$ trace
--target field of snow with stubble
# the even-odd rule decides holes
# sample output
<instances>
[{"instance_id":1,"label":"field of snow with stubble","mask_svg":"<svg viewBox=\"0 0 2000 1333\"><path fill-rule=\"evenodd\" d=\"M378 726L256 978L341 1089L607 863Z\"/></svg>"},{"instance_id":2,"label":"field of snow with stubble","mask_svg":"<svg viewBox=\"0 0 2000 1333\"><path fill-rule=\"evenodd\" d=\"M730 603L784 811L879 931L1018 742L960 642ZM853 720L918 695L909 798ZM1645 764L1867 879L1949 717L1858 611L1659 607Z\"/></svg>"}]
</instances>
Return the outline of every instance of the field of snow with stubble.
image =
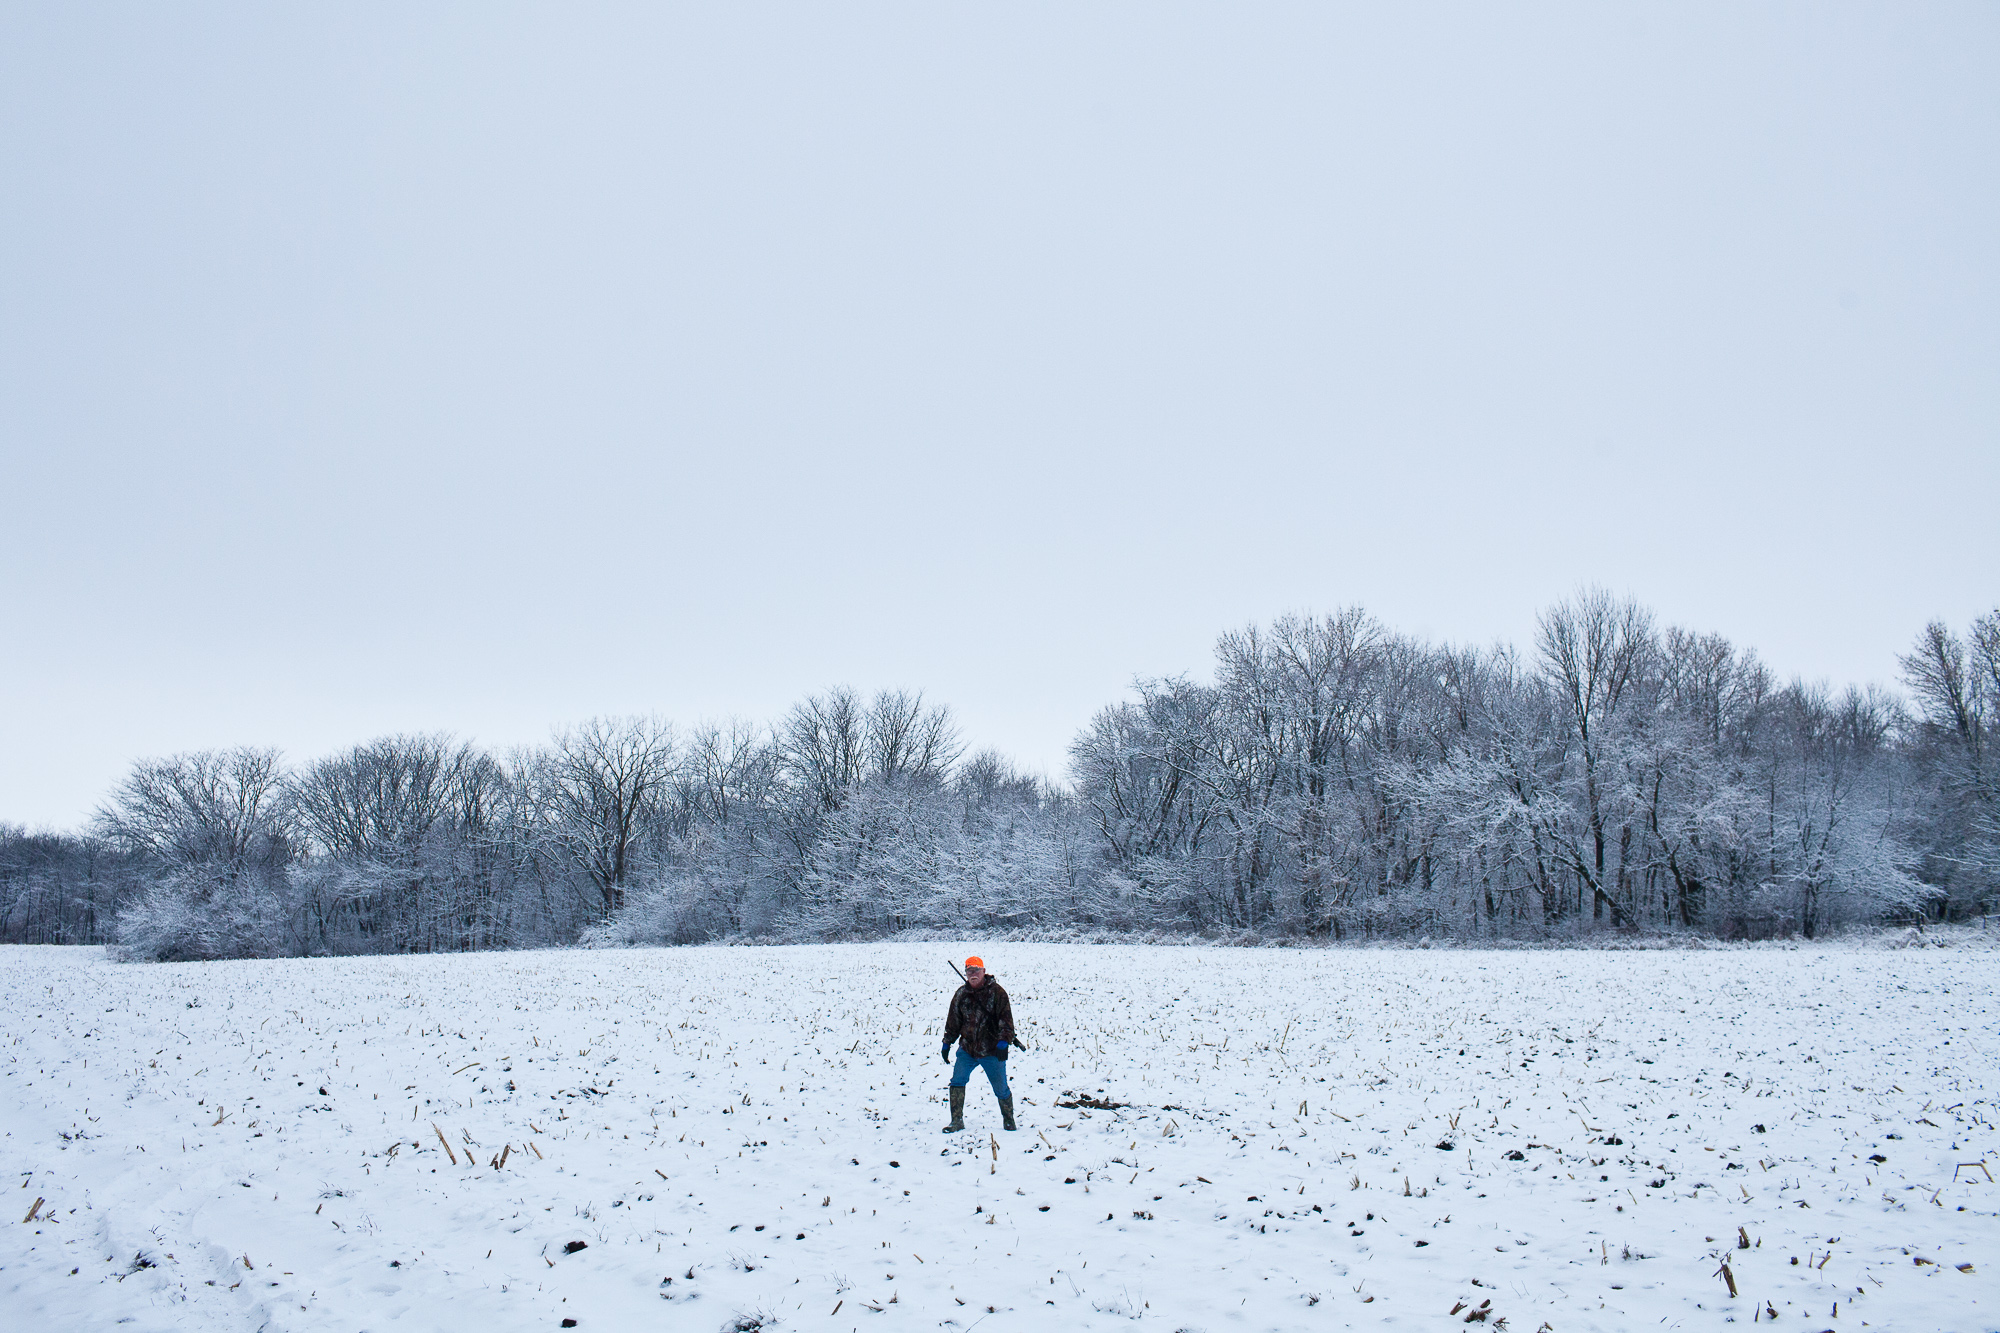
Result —
<instances>
[{"instance_id":1,"label":"field of snow with stubble","mask_svg":"<svg viewBox=\"0 0 2000 1333\"><path fill-rule=\"evenodd\" d=\"M95 949L0 949L0 1130L16 1202L0 1222L0 1306L18 1329L659 1329L1284 1329L1701 1329L1772 1319L1798 1329L1989 1330L2000 1326L1994 1075L1997 954L1962 935L1953 948L1808 947L1655 952L1209 949L1124 946L894 944L119 965ZM955 980L946 961L980 951L1008 990L1027 1050L1010 1062L1021 1130L1005 1133L982 1075L974 1074L964 1135L947 1136L938 1030Z\"/></svg>"}]
</instances>

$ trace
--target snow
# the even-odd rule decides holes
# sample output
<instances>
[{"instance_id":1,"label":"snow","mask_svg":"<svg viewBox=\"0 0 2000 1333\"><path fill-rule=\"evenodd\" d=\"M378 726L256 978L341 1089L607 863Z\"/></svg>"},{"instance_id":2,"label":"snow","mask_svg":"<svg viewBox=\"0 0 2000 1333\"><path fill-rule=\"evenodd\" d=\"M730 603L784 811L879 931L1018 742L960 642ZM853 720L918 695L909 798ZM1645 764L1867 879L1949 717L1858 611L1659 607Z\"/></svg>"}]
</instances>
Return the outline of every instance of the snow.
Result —
<instances>
[{"instance_id":1,"label":"snow","mask_svg":"<svg viewBox=\"0 0 2000 1333\"><path fill-rule=\"evenodd\" d=\"M1460 1328L1469 1314L1514 1333L1742 1324L1767 1307L1796 1328L1989 1329L1998 1326L1993 1069L1996 955L1963 938L1955 948L1810 947L1658 952L1206 949L980 943L560 952L119 966L94 949L1 949L0 1128L18 1203L0 1223L0 1288L11 1327L173 1329L597 1328L1006 1329ZM978 951L1008 987L1027 1050L1010 1063L1022 1130L1005 1134L983 1077L973 1078L966 1134L947 1137L938 1030L952 985L945 960ZM1057 1105L1078 1093L1129 1104L1113 1111Z\"/></svg>"}]
</instances>

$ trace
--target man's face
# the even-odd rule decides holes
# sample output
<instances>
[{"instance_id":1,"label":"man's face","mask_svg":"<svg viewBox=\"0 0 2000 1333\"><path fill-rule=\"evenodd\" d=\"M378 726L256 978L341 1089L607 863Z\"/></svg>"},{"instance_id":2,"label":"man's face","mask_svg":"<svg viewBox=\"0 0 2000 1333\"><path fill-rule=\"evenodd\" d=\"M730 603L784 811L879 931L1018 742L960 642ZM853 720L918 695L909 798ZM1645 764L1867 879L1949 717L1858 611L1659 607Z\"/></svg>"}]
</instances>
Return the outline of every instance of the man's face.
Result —
<instances>
[{"instance_id":1,"label":"man's face","mask_svg":"<svg viewBox=\"0 0 2000 1333\"><path fill-rule=\"evenodd\" d=\"M968 985L973 988L977 988L982 985L986 975L985 970L980 967L968 967L965 971L966 980Z\"/></svg>"}]
</instances>

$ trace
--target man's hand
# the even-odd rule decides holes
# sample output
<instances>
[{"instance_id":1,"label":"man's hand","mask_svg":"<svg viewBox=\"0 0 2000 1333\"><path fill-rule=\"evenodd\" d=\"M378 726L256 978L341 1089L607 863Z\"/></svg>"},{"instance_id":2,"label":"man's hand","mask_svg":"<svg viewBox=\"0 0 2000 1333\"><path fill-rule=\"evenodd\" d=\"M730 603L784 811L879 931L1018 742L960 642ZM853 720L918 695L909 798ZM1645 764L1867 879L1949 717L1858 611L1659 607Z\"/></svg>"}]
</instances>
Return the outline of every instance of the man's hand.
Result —
<instances>
[{"instance_id":1,"label":"man's hand","mask_svg":"<svg viewBox=\"0 0 2000 1333\"><path fill-rule=\"evenodd\" d=\"M947 1041L943 1043L941 1050L941 1057L944 1063L950 1063L951 1059L951 1043Z\"/></svg>"}]
</instances>

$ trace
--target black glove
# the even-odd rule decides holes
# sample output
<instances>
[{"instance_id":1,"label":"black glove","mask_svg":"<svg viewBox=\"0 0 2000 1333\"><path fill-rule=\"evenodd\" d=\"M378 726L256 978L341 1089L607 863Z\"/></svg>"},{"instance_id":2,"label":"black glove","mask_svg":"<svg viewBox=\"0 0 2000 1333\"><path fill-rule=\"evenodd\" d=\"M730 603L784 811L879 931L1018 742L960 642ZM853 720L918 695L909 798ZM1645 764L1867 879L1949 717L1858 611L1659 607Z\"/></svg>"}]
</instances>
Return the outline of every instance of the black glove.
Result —
<instances>
[{"instance_id":1,"label":"black glove","mask_svg":"<svg viewBox=\"0 0 2000 1333\"><path fill-rule=\"evenodd\" d=\"M943 1043L941 1050L941 1057L944 1063L951 1063L951 1043L947 1041Z\"/></svg>"}]
</instances>

